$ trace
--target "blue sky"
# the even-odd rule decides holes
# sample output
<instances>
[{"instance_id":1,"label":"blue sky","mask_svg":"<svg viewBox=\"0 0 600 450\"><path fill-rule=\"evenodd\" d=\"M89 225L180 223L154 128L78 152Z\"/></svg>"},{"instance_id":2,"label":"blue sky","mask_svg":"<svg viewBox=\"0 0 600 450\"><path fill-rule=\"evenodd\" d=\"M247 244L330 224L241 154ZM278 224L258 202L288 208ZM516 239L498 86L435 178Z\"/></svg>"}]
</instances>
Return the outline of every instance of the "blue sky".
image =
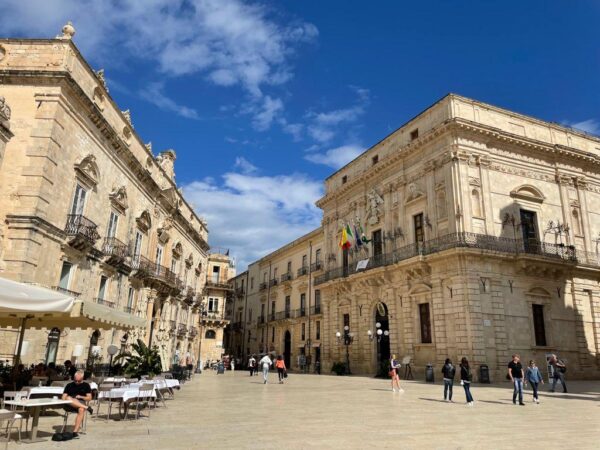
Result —
<instances>
[{"instance_id":1,"label":"blue sky","mask_svg":"<svg viewBox=\"0 0 600 450\"><path fill-rule=\"evenodd\" d=\"M322 194L322 181L326 176L450 91L530 115L600 133L600 2L592 0L563 1L553 0L488 2L460 1L398 2L331 1L153 0L139 1L63 0L4 0L0 23L0 36L53 37L68 19L76 26L75 42L93 67L105 69L110 92L122 109L130 109L135 129L144 141L152 141L155 153L171 147L177 151L176 179L200 215L208 219L211 245L232 248L240 267L319 225L320 215L313 202Z\"/></svg>"}]
</instances>

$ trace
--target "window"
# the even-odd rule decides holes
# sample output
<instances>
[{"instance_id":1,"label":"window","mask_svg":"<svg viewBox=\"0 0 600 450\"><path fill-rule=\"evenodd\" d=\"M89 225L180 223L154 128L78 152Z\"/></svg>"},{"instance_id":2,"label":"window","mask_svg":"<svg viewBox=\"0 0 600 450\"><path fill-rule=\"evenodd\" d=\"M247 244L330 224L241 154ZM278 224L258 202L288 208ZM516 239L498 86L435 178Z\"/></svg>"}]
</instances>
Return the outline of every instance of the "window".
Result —
<instances>
[{"instance_id":1,"label":"window","mask_svg":"<svg viewBox=\"0 0 600 450\"><path fill-rule=\"evenodd\" d=\"M271 340L272 344L274 342L275 338L275 327L272 327Z\"/></svg>"},{"instance_id":2,"label":"window","mask_svg":"<svg viewBox=\"0 0 600 450\"><path fill-rule=\"evenodd\" d=\"M250 288L251 290L254 289L254 277L251 277L250 280Z\"/></svg>"},{"instance_id":3,"label":"window","mask_svg":"<svg viewBox=\"0 0 600 450\"><path fill-rule=\"evenodd\" d=\"M321 295L320 290L315 290L315 314L320 314L321 312Z\"/></svg>"},{"instance_id":4,"label":"window","mask_svg":"<svg viewBox=\"0 0 600 450\"><path fill-rule=\"evenodd\" d=\"M264 321L265 311L265 305L263 302L261 305L261 315L260 319L261 323Z\"/></svg>"},{"instance_id":5,"label":"window","mask_svg":"<svg viewBox=\"0 0 600 450\"><path fill-rule=\"evenodd\" d=\"M77 184L76 187L74 196L71 210L71 214L76 215L83 215L87 192L81 185Z\"/></svg>"},{"instance_id":6,"label":"window","mask_svg":"<svg viewBox=\"0 0 600 450\"><path fill-rule=\"evenodd\" d=\"M372 232L372 253L374 258L376 258L380 257L383 253L383 245L382 234L381 230L377 230Z\"/></svg>"},{"instance_id":7,"label":"window","mask_svg":"<svg viewBox=\"0 0 600 450\"><path fill-rule=\"evenodd\" d=\"M342 184L346 184L348 179L347 175L344 175L342 178Z\"/></svg>"},{"instance_id":8,"label":"window","mask_svg":"<svg viewBox=\"0 0 600 450\"><path fill-rule=\"evenodd\" d=\"M267 279L267 274L266 270L263 274L263 282L266 283Z\"/></svg>"},{"instance_id":9,"label":"window","mask_svg":"<svg viewBox=\"0 0 600 450\"><path fill-rule=\"evenodd\" d=\"M101 276L98 294L98 298L103 300L105 299L106 289L108 278L105 276Z\"/></svg>"},{"instance_id":10,"label":"window","mask_svg":"<svg viewBox=\"0 0 600 450\"><path fill-rule=\"evenodd\" d=\"M251 322L252 322L252 309L249 309L249 313L248 317L249 317L248 321Z\"/></svg>"},{"instance_id":11,"label":"window","mask_svg":"<svg viewBox=\"0 0 600 450\"><path fill-rule=\"evenodd\" d=\"M546 346L547 344L545 332L543 305L533 304L532 306L535 340L536 346Z\"/></svg>"},{"instance_id":12,"label":"window","mask_svg":"<svg viewBox=\"0 0 600 450\"><path fill-rule=\"evenodd\" d=\"M212 279L213 283L217 284L218 282L219 284L219 278L220 270L219 266L213 266Z\"/></svg>"},{"instance_id":13,"label":"window","mask_svg":"<svg viewBox=\"0 0 600 450\"><path fill-rule=\"evenodd\" d=\"M285 318L290 318L291 299L291 297L290 296L286 296L285 299Z\"/></svg>"},{"instance_id":14,"label":"window","mask_svg":"<svg viewBox=\"0 0 600 450\"><path fill-rule=\"evenodd\" d=\"M169 270L175 274L177 274L178 259L174 258L172 258L171 263L171 269Z\"/></svg>"},{"instance_id":15,"label":"window","mask_svg":"<svg viewBox=\"0 0 600 450\"><path fill-rule=\"evenodd\" d=\"M473 216L476 217L481 218L482 216L481 200L480 196L479 191L478 189L473 189L471 193L473 213Z\"/></svg>"},{"instance_id":16,"label":"window","mask_svg":"<svg viewBox=\"0 0 600 450\"><path fill-rule=\"evenodd\" d=\"M108 238L115 237L117 233L118 215L115 213L111 211L107 230L107 235L106 235Z\"/></svg>"},{"instance_id":17,"label":"window","mask_svg":"<svg viewBox=\"0 0 600 450\"><path fill-rule=\"evenodd\" d=\"M133 312L134 298L135 291L131 286L128 291L127 308L127 312Z\"/></svg>"},{"instance_id":18,"label":"window","mask_svg":"<svg viewBox=\"0 0 600 450\"><path fill-rule=\"evenodd\" d=\"M414 227L415 241L417 243L421 243L425 240L424 239L423 214L422 213L415 215L413 218Z\"/></svg>"},{"instance_id":19,"label":"window","mask_svg":"<svg viewBox=\"0 0 600 450\"><path fill-rule=\"evenodd\" d=\"M265 342L265 328L262 328L261 335L261 344Z\"/></svg>"},{"instance_id":20,"label":"window","mask_svg":"<svg viewBox=\"0 0 600 450\"><path fill-rule=\"evenodd\" d=\"M288 261L287 266L287 273L290 274L291 274L292 270L292 265L291 261Z\"/></svg>"},{"instance_id":21,"label":"window","mask_svg":"<svg viewBox=\"0 0 600 450\"><path fill-rule=\"evenodd\" d=\"M216 332L213 330L207 330L205 334L205 338L208 339L216 339Z\"/></svg>"},{"instance_id":22,"label":"window","mask_svg":"<svg viewBox=\"0 0 600 450\"><path fill-rule=\"evenodd\" d=\"M62 266L59 283L59 287L62 289L69 290L71 272L73 267L71 263L66 261L64 261Z\"/></svg>"},{"instance_id":23,"label":"window","mask_svg":"<svg viewBox=\"0 0 600 450\"><path fill-rule=\"evenodd\" d=\"M136 230L136 232L134 244L134 252L133 250L134 261L139 261L139 258L141 254L141 250L143 237L142 233L138 230Z\"/></svg>"},{"instance_id":24,"label":"window","mask_svg":"<svg viewBox=\"0 0 600 450\"><path fill-rule=\"evenodd\" d=\"M344 314L343 317L344 331L346 334L346 330L345 327L349 327L350 325L350 315L348 314Z\"/></svg>"},{"instance_id":25,"label":"window","mask_svg":"<svg viewBox=\"0 0 600 450\"><path fill-rule=\"evenodd\" d=\"M377 164L379 160L378 155L376 155L372 157L372 165L373 165Z\"/></svg>"},{"instance_id":26,"label":"window","mask_svg":"<svg viewBox=\"0 0 600 450\"><path fill-rule=\"evenodd\" d=\"M318 263L322 262L321 261L321 249L317 249L315 253L315 261Z\"/></svg>"},{"instance_id":27,"label":"window","mask_svg":"<svg viewBox=\"0 0 600 450\"><path fill-rule=\"evenodd\" d=\"M156 265L161 265L162 262L163 248L161 245L157 246L155 261Z\"/></svg>"},{"instance_id":28,"label":"window","mask_svg":"<svg viewBox=\"0 0 600 450\"><path fill-rule=\"evenodd\" d=\"M301 340L304 341L305 339L306 325L307 324L303 323L301 325Z\"/></svg>"},{"instance_id":29,"label":"window","mask_svg":"<svg viewBox=\"0 0 600 450\"><path fill-rule=\"evenodd\" d=\"M247 343L250 344L251 336L252 333L249 329L248 334Z\"/></svg>"},{"instance_id":30,"label":"window","mask_svg":"<svg viewBox=\"0 0 600 450\"><path fill-rule=\"evenodd\" d=\"M273 278L276 279L277 279L278 272L278 268L276 268L278 267L274 268L273 273Z\"/></svg>"},{"instance_id":31,"label":"window","mask_svg":"<svg viewBox=\"0 0 600 450\"><path fill-rule=\"evenodd\" d=\"M303 316L306 314L305 308L306 298L306 294L304 293L303 292L300 296L300 315Z\"/></svg>"},{"instance_id":32,"label":"window","mask_svg":"<svg viewBox=\"0 0 600 450\"><path fill-rule=\"evenodd\" d=\"M419 135L419 131L418 128L410 132L410 137L411 141L417 139Z\"/></svg>"},{"instance_id":33,"label":"window","mask_svg":"<svg viewBox=\"0 0 600 450\"><path fill-rule=\"evenodd\" d=\"M430 316L430 307L429 303L419 304L420 327L421 333L421 343L432 343L431 329Z\"/></svg>"},{"instance_id":34,"label":"window","mask_svg":"<svg viewBox=\"0 0 600 450\"><path fill-rule=\"evenodd\" d=\"M321 333L320 326L320 321L316 321L316 340L320 340L320 331Z\"/></svg>"},{"instance_id":35,"label":"window","mask_svg":"<svg viewBox=\"0 0 600 450\"><path fill-rule=\"evenodd\" d=\"M275 315L276 301L272 301L271 308L271 320L275 320Z\"/></svg>"}]
</instances>

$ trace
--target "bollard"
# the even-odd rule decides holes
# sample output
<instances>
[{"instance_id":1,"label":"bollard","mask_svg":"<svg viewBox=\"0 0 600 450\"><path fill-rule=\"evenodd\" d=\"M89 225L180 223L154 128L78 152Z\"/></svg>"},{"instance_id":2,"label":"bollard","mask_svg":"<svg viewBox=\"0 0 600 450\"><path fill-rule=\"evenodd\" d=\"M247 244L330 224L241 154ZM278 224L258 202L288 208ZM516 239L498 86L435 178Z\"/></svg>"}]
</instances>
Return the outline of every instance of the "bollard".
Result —
<instances>
[{"instance_id":1,"label":"bollard","mask_svg":"<svg viewBox=\"0 0 600 450\"><path fill-rule=\"evenodd\" d=\"M425 372L426 377L425 381L431 383L435 382L434 381L434 376L433 365L430 363L429 362L426 366L426 374Z\"/></svg>"},{"instance_id":2,"label":"bollard","mask_svg":"<svg viewBox=\"0 0 600 450\"><path fill-rule=\"evenodd\" d=\"M487 364L482 364L480 367L479 382L481 383L485 383L490 384L489 368Z\"/></svg>"}]
</instances>

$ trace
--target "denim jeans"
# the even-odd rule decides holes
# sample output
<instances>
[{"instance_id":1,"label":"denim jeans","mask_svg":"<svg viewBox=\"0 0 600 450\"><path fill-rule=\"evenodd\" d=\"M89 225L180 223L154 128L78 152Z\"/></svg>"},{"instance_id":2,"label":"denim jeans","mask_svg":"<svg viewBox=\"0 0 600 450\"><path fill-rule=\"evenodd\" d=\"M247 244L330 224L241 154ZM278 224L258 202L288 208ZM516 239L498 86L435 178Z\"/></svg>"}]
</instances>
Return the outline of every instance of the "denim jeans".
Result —
<instances>
[{"instance_id":1,"label":"denim jeans","mask_svg":"<svg viewBox=\"0 0 600 450\"><path fill-rule=\"evenodd\" d=\"M464 387L466 397L466 401L468 402L472 402L474 401L470 391L470 382L464 381L463 387Z\"/></svg>"},{"instance_id":2,"label":"denim jeans","mask_svg":"<svg viewBox=\"0 0 600 450\"><path fill-rule=\"evenodd\" d=\"M453 380L444 378L444 399L452 400L453 384Z\"/></svg>"},{"instance_id":3,"label":"denim jeans","mask_svg":"<svg viewBox=\"0 0 600 450\"><path fill-rule=\"evenodd\" d=\"M538 399L538 390L539 382L531 382L530 380L530 384L533 390L533 397L534 399Z\"/></svg>"},{"instance_id":4,"label":"denim jeans","mask_svg":"<svg viewBox=\"0 0 600 450\"><path fill-rule=\"evenodd\" d=\"M567 388L564 377L564 374L561 372L556 368L555 367L553 379L552 388L551 390L554 391L556 386L557 381L561 380L560 381L562 385L563 389L563 390L566 394Z\"/></svg>"},{"instance_id":5,"label":"denim jeans","mask_svg":"<svg viewBox=\"0 0 600 450\"><path fill-rule=\"evenodd\" d=\"M519 398L519 403L523 403L523 379L521 378L515 378L517 377L513 378L514 387L513 396L513 403L516 403L517 393Z\"/></svg>"}]
</instances>

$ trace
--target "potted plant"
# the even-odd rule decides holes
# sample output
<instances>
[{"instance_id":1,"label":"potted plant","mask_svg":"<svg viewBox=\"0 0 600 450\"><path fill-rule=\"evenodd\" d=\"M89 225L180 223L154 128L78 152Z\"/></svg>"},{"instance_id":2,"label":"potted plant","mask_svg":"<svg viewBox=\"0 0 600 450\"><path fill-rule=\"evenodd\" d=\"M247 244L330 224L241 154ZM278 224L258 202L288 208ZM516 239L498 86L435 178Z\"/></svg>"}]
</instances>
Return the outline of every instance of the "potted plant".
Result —
<instances>
[{"instance_id":1,"label":"potted plant","mask_svg":"<svg viewBox=\"0 0 600 450\"><path fill-rule=\"evenodd\" d=\"M142 374L152 377L162 372L162 364L158 350L155 346L151 348L138 338L137 342L131 345L133 352L125 351L116 356L116 363L122 363L123 373L132 378L141 378Z\"/></svg>"}]
</instances>

